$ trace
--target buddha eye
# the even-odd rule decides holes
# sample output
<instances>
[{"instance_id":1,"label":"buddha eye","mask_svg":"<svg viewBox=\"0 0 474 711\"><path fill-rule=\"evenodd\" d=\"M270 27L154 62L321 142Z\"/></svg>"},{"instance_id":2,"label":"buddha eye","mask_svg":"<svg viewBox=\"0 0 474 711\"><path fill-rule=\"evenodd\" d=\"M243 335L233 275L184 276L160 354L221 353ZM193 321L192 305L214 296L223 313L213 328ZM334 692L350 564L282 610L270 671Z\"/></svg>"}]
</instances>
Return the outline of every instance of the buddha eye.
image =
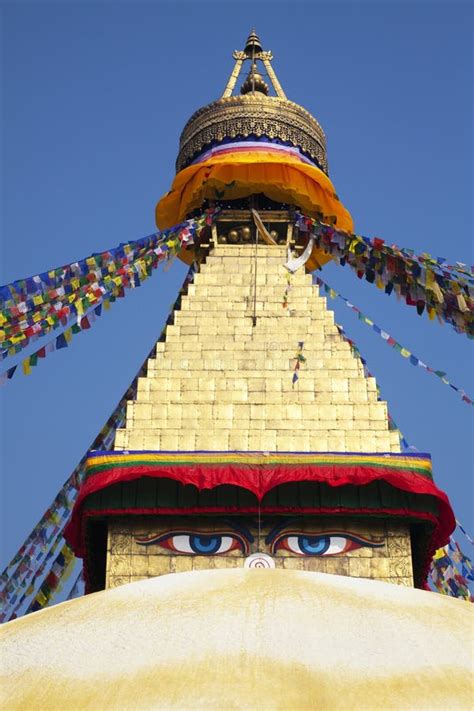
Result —
<instances>
[{"instance_id":1,"label":"buddha eye","mask_svg":"<svg viewBox=\"0 0 474 711\"><path fill-rule=\"evenodd\" d=\"M385 544L382 542L374 542L351 534L335 533L328 533L313 535L305 533L291 532L284 532L276 537L272 545L272 552L274 553L279 550L286 550L300 556L323 556L340 555L362 547L379 547Z\"/></svg>"},{"instance_id":2,"label":"buddha eye","mask_svg":"<svg viewBox=\"0 0 474 711\"><path fill-rule=\"evenodd\" d=\"M154 536L135 539L138 544L147 545L156 544L166 549L178 554L199 555L219 555L235 550L239 550L244 554L248 554L248 542L236 533L220 532L205 533L184 531L174 531Z\"/></svg>"}]
</instances>

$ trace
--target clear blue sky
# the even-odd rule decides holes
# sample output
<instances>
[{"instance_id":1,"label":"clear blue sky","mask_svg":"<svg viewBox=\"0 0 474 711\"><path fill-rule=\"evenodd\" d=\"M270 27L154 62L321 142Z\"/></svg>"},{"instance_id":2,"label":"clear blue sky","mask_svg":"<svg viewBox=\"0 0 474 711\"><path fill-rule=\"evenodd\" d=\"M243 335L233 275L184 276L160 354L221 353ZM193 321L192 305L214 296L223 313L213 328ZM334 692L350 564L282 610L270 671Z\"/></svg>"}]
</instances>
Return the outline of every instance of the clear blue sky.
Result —
<instances>
[{"instance_id":1,"label":"clear blue sky","mask_svg":"<svg viewBox=\"0 0 474 711\"><path fill-rule=\"evenodd\" d=\"M467 2L197 2L64 2L3 2L2 9L3 272L0 281L6 282L57 266L154 231L154 205L171 184L180 131L194 109L220 96L232 66L231 51L241 47L254 24L265 46L274 52L274 67L289 98L304 105L318 118L327 133L330 173L339 194L354 216L358 232L417 250L472 263L472 4ZM158 336L185 270L177 264L167 274L161 272L115 305L89 332L77 336L68 349L50 355L27 379L20 373L3 389L2 498L2 567L24 540L112 411ZM453 391L391 350L347 309L335 303L337 318L359 345L400 428L411 443L433 455L437 484L448 492L458 517L472 530L472 411ZM430 366L447 371L449 379L474 395L471 342L448 327L432 323L337 265L328 265L321 276Z\"/></svg>"}]
</instances>

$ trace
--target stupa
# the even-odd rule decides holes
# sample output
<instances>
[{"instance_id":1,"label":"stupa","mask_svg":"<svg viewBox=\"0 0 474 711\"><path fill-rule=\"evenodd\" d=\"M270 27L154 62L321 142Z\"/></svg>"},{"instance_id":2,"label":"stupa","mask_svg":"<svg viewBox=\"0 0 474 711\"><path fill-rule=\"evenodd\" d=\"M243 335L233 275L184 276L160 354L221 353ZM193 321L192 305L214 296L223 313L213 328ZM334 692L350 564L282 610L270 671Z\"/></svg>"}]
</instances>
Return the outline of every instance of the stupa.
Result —
<instances>
[{"instance_id":1,"label":"stupa","mask_svg":"<svg viewBox=\"0 0 474 711\"><path fill-rule=\"evenodd\" d=\"M117 431L113 450L89 452L86 473L64 536L83 562L87 595L5 625L4 706L10 709L263 709L422 709L471 708L470 653L464 637L470 611L466 603L422 590L434 550L447 542L455 524L448 498L433 484L429 454L401 452L399 433L391 428L386 403L378 398L377 385L340 331L310 272L331 258L312 241L309 220L313 217L351 232L353 220L337 196L328 174L325 136L318 122L302 107L287 100L257 35L252 31L243 50L234 53L235 66L221 98L193 114L182 132L175 181L156 207L157 227L164 228L206 212L209 224L180 256L192 266L178 306L128 401L125 426ZM234 96L244 63L251 68Z\"/></svg>"},{"instance_id":2,"label":"stupa","mask_svg":"<svg viewBox=\"0 0 474 711\"><path fill-rule=\"evenodd\" d=\"M88 471L66 533L77 555L84 556L88 592L171 572L262 565L370 578L408 586L423 587L433 551L444 541L455 523L448 501L432 482L429 456L401 453L398 432L390 429L386 403L378 399L375 379L365 376L362 364L340 333L309 272L330 258L313 247L303 220L295 223L296 210L349 229L353 218L338 199L327 173L326 142L321 126L305 109L287 100L271 66L272 53L263 51L258 35L250 33L243 51L234 52L235 66L222 97L194 113L182 131L175 178L170 192L159 201L155 212L160 229L206 211L213 214L212 226L202 232L198 244L180 254L199 267L138 385L136 398L128 402L126 425L116 433L114 452L91 452ZM251 65L238 95L232 95L244 63ZM263 64L275 96L259 71L257 62Z\"/></svg>"}]
</instances>

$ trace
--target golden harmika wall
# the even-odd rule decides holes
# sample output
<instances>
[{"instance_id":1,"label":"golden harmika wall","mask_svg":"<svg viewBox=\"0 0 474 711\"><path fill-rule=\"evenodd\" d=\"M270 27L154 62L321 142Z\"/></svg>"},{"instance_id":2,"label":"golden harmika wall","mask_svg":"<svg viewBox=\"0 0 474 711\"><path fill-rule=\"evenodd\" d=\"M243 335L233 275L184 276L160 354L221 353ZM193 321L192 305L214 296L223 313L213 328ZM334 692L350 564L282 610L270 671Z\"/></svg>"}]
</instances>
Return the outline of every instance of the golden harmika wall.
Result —
<instances>
[{"instance_id":1,"label":"golden harmika wall","mask_svg":"<svg viewBox=\"0 0 474 711\"><path fill-rule=\"evenodd\" d=\"M320 518L307 516L299 520L298 529L314 534L332 532L346 533L356 539L361 538L378 543L377 547L361 547L340 555L301 556L285 550L272 551L270 546L265 543L265 533L269 530L266 521L262 519L262 536L259 540L255 521L250 527L254 540L247 553L258 551L272 554L277 568L306 570L373 579L413 587L413 579L410 538L407 524L372 519L363 521L349 518ZM202 516L192 518L181 516L163 517L136 517L111 519L109 523L107 553L106 588L116 587L131 582L170 573L207 569L243 567L247 552L236 550L216 555L200 555L176 554L158 543L144 544L136 541L158 537L166 542L171 531L198 531L202 533L220 533L224 522L214 518ZM247 522L244 517L235 520Z\"/></svg>"}]
</instances>

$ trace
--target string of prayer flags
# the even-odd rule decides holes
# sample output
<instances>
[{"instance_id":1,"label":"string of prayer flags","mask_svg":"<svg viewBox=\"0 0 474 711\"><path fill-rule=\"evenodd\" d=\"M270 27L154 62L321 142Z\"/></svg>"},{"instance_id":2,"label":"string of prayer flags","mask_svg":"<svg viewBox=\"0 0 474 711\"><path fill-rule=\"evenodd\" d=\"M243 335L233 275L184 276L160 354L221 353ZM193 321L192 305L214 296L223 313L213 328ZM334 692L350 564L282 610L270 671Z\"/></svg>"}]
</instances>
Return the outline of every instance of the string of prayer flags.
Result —
<instances>
[{"instance_id":1,"label":"string of prayer flags","mask_svg":"<svg viewBox=\"0 0 474 711\"><path fill-rule=\"evenodd\" d=\"M85 585L83 568L81 567L73 585L68 595L67 599L70 600L80 597L84 594Z\"/></svg>"},{"instance_id":2,"label":"string of prayer flags","mask_svg":"<svg viewBox=\"0 0 474 711\"><path fill-rule=\"evenodd\" d=\"M313 282L324 289L325 294L332 299L339 299L344 302L347 307L358 315L359 320L363 323L368 326L384 340L386 344L395 350L413 366L417 366L423 369L427 372L437 377L446 385L458 393L464 403L470 405L474 405L473 399L467 395L465 391L447 380L446 372L432 368L397 341L388 333L376 324L345 297L333 289L317 275L313 275Z\"/></svg>"},{"instance_id":3,"label":"string of prayer flags","mask_svg":"<svg viewBox=\"0 0 474 711\"><path fill-rule=\"evenodd\" d=\"M69 574L69 554L65 551L63 572L61 572L62 558L57 556L57 552L66 545L62 533L67 522L76 499L79 487L85 475L86 454L75 469L49 507L0 577L0 585L2 604L2 611L0 621L7 621L21 614L29 599L34 598L34 609L38 609L49 602L59 591L59 585L51 585L53 578L47 583L48 588L40 589L42 576L47 577L51 569L56 566L54 573L64 582L64 576ZM139 380L146 372L148 360L155 355L155 346L148 355L134 379L102 429L88 450L109 450L113 448L116 430L124 426L127 401L135 399ZM194 264L188 271L166 323L171 323L174 310L178 308L189 284L193 282L196 269ZM166 324L160 335L159 340L164 340ZM77 562L74 558L72 569Z\"/></svg>"},{"instance_id":4,"label":"string of prayer flags","mask_svg":"<svg viewBox=\"0 0 474 711\"><path fill-rule=\"evenodd\" d=\"M463 599L467 601L474 602L474 597L469 588L469 584L474 581L474 573L472 561L463 553L458 543L451 537L448 545L437 550L434 555L429 575L429 579L437 591L441 593L449 596Z\"/></svg>"},{"instance_id":5,"label":"string of prayer flags","mask_svg":"<svg viewBox=\"0 0 474 711\"><path fill-rule=\"evenodd\" d=\"M53 352L67 347L74 336L80 333L84 330L88 330L91 326L102 313L102 305L107 311L110 307L111 303L115 302L116 298L125 295L124 288L132 288L132 282L122 282L122 286L119 290L118 284L114 284L113 291L109 292L105 291L102 299L94 307L77 318L77 322L72 323L68 328L54 339L23 360L21 364L23 375L30 375L32 372L32 368L38 365L39 360ZM0 385L4 385L12 378L16 371L16 365L14 369L10 369L0 375ZM191 237L188 236L186 244L190 244ZM153 263L153 268L158 265L159 261ZM148 278L146 274L144 278Z\"/></svg>"},{"instance_id":6,"label":"string of prayer flags","mask_svg":"<svg viewBox=\"0 0 474 711\"><path fill-rule=\"evenodd\" d=\"M31 603L26 610L26 614L43 608L49 605L54 595L59 593L62 588L74 569L75 565L75 557L73 552L69 545L65 543L54 560L48 573Z\"/></svg>"},{"instance_id":7,"label":"string of prayer flags","mask_svg":"<svg viewBox=\"0 0 474 711\"><path fill-rule=\"evenodd\" d=\"M67 329L33 353L25 358L21 363L23 374L27 376L32 374L32 368L38 365L39 360L56 351L68 347L73 337L85 330L90 329L102 312L102 306L106 302L102 302L101 304L93 309L81 318L79 323L73 323L71 327ZM13 375L9 378L4 373L0 375L0 385L6 384ZM110 307L109 299L106 304Z\"/></svg>"},{"instance_id":8,"label":"string of prayer flags","mask_svg":"<svg viewBox=\"0 0 474 711\"><path fill-rule=\"evenodd\" d=\"M62 531L68 519L77 495L77 485L70 477L42 518L3 573L1 577L1 588L2 610L4 615L8 615L10 608L16 604L21 594L27 590L36 571L57 537L62 535Z\"/></svg>"},{"instance_id":9,"label":"string of prayer flags","mask_svg":"<svg viewBox=\"0 0 474 711\"><path fill-rule=\"evenodd\" d=\"M102 253L94 254L86 258L25 279L21 279L0 287L0 305L2 309L16 303L21 304L18 315L27 311L29 307L37 306L69 293L93 280L98 279L116 271L118 267L124 266L151 249L165 246L165 252L175 247L193 244L195 234L205 226L211 224L216 210L209 210L198 218L187 220L180 224L163 231L119 245Z\"/></svg>"},{"instance_id":10,"label":"string of prayer flags","mask_svg":"<svg viewBox=\"0 0 474 711\"><path fill-rule=\"evenodd\" d=\"M470 535L467 532L458 520L456 518L456 523L458 527L461 531L465 537L469 542L472 545L474 545L474 541Z\"/></svg>"},{"instance_id":11,"label":"string of prayer flags","mask_svg":"<svg viewBox=\"0 0 474 711\"><path fill-rule=\"evenodd\" d=\"M172 228L126 244L108 251L36 276L14 282L0 288L0 353L2 360L16 354L40 337L60 327L70 326L73 320L82 325L82 331L87 327L88 320L85 313L93 307L99 307L106 297L111 301L124 296L124 289L137 288L163 262L170 264L180 252L193 245L204 227L212 222L217 210L212 209L198 218L192 219ZM23 366L27 373L31 366L30 361Z\"/></svg>"},{"instance_id":12,"label":"string of prayer flags","mask_svg":"<svg viewBox=\"0 0 474 711\"><path fill-rule=\"evenodd\" d=\"M295 363L293 375L292 380L293 388L299 377L299 371L302 363L306 363L306 359L303 354L304 342L300 341L298 344L297 350L295 356Z\"/></svg>"},{"instance_id":13,"label":"string of prayer flags","mask_svg":"<svg viewBox=\"0 0 474 711\"><path fill-rule=\"evenodd\" d=\"M85 312L92 306L100 306L105 297L115 300L121 297L125 288L134 288L136 284L135 274L137 266L134 262L121 270L120 274L113 277L107 276L99 283L97 282L90 287L86 287L82 293L74 293L69 299L69 303L59 302L49 305L49 312L43 313L35 312L31 317L34 321L33 326L28 326L28 321L19 322L15 323L11 321L4 326L1 341L3 359L20 351L39 337L46 334L62 325L69 325L73 319L83 329L88 328L88 320ZM149 263L152 269L157 267L160 260L154 258L153 254L147 254L141 261L145 264ZM147 271L142 276L142 280L147 279Z\"/></svg>"},{"instance_id":14,"label":"string of prayer flags","mask_svg":"<svg viewBox=\"0 0 474 711\"><path fill-rule=\"evenodd\" d=\"M310 239L314 239L315 246L331 256L342 265L348 265L360 280L364 278L389 294L393 292L408 305L415 307L420 316L425 310L430 320L437 318L442 323L447 322L459 333L465 334L470 338L474 338L474 273L464 264L448 265L444 258L434 258L427 254L416 256L414 250L401 248L396 245L389 246L380 238L373 239L343 232L318 220L297 213L295 223L299 231L308 233Z\"/></svg>"},{"instance_id":15,"label":"string of prayer flags","mask_svg":"<svg viewBox=\"0 0 474 711\"><path fill-rule=\"evenodd\" d=\"M55 299L38 306L31 308L19 317L7 317L0 332L0 342L2 349L2 359L18 352L39 337L67 323L73 318L79 322L85 311L99 303L108 294L119 298L123 288L136 286L141 268L146 268L141 278L146 278L148 265L152 268L157 262L153 250L149 250L146 254L122 267L117 271L105 274L102 278L94 277L93 283L87 282L79 288L62 294Z\"/></svg>"},{"instance_id":16,"label":"string of prayer flags","mask_svg":"<svg viewBox=\"0 0 474 711\"><path fill-rule=\"evenodd\" d=\"M27 587L23 586L19 593L12 602L13 610L9 611L2 611L2 621L16 619L30 598L36 594L38 585L41 586L41 582L49 573L51 567L59 551L66 545L62 535L58 535L41 564L36 566L36 572L34 576Z\"/></svg>"}]
</instances>

